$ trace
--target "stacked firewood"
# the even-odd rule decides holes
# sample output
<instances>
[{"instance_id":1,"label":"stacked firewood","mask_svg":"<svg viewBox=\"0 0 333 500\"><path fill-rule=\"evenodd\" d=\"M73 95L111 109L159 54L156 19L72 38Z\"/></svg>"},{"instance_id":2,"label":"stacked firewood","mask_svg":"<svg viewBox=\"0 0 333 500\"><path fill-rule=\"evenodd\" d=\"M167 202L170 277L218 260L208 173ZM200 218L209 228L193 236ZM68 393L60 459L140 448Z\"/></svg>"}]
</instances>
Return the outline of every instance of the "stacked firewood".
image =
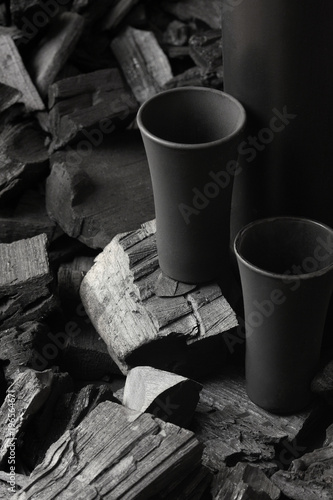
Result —
<instances>
[{"instance_id":1,"label":"stacked firewood","mask_svg":"<svg viewBox=\"0 0 333 500\"><path fill-rule=\"evenodd\" d=\"M103 499L134 498L248 500L333 498L333 368L331 351L326 351L322 370L313 382L314 402L309 408L294 416L274 416L255 406L246 396L243 371L244 335L239 284L212 283L196 287L172 281L160 272L156 248L153 198L147 162L135 119L140 104L159 91L179 86L198 85L223 89L223 73L220 0L58 0L9 0L0 2L0 441L0 498L34 499L97 498Z\"/></svg>"}]
</instances>

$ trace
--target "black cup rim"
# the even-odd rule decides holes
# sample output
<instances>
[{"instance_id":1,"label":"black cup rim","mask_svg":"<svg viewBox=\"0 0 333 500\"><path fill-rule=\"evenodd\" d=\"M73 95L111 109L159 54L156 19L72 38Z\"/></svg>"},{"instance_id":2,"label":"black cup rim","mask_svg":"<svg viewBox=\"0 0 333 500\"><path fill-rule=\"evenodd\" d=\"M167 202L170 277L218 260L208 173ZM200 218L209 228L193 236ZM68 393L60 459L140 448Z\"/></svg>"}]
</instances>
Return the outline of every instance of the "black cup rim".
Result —
<instances>
[{"instance_id":1,"label":"black cup rim","mask_svg":"<svg viewBox=\"0 0 333 500\"><path fill-rule=\"evenodd\" d=\"M242 104L235 98L229 94L220 90L208 87L194 86L187 86L185 87L181 87L170 89L160 92L149 98L145 102L141 104L136 117L138 126L141 132L152 140L161 145L172 148L187 149L191 150L196 149L210 148L217 145L230 141L234 137L238 137L245 127L246 119L246 111ZM240 112L239 124L235 130L230 134L220 139L202 143L181 143L165 140L153 134L147 129L143 123L142 116L146 107L150 105L155 100L159 99L161 95L164 95L170 93L187 92L188 91L193 91L213 93L221 95L233 102L238 108Z\"/></svg>"},{"instance_id":2,"label":"black cup rim","mask_svg":"<svg viewBox=\"0 0 333 500\"><path fill-rule=\"evenodd\" d=\"M286 221L294 221L313 224L322 227L333 235L333 229L329 226L319 221L305 217L285 216L280 216L278 217L273 217L261 218L246 225L240 229L235 238L233 247L237 259L241 262L248 268L264 276L272 278L281 279L285 281L293 281L304 280L318 277L328 272L333 269L333 262L319 270L300 274L287 274L270 272L253 264L240 253L238 248L245 233L255 226L265 223L285 220Z\"/></svg>"}]
</instances>

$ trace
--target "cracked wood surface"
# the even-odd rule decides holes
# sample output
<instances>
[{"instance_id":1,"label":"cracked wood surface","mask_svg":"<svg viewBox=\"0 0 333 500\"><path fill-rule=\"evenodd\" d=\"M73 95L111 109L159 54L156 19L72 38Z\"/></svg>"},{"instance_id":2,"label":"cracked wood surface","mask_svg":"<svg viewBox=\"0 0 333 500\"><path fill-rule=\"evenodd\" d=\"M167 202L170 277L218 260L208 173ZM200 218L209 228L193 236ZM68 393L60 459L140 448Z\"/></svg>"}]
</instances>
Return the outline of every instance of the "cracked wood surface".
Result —
<instances>
[{"instance_id":1,"label":"cracked wood surface","mask_svg":"<svg viewBox=\"0 0 333 500\"><path fill-rule=\"evenodd\" d=\"M56 303L50 288L53 278L49 266L47 251L47 238L45 233L25 240L21 240L8 244L0 244L0 331L8 328L17 326L27 321L39 320L53 309Z\"/></svg>"},{"instance_id":2,"label":"cracked wood surface","mask_svg":"<svg viewBox=\"0 0 333 500\"><path fill-rule=\"evenodd\" d=\"M66 431L48 450L42 463L32 473L28 484L12 498L16 500L51 500L59 498L72 498L90 500L102 498L105 500L118 498L127 499L144 499L154 495L159 499L165 488L176 488L183 479L199 466L202 452L202 448L193 433L145 414L127 409L116 403L106 402L100 404L74 429Z\"/></svg>"},{"instance_id":3,"label":"cracked wood surface","mask_svg":"<svg viewBox=\"0 0 333 500\"><path fill-rule=\"evenodd\" d=\"M116 236L95 260L95 264L82 281L80 292L84 306L94 326L106 343L112 357L125 374L130 367L144 364L174 372L178 365L186 361L192 345L202 342L201 351L205 349L204 342L215 337L219 337L237 325L236 315L223 295L219 286L215 283L202 286L182 296L172 297L159 297L155 295L155 284L160 272L158 261L155 236L156 227L154 220L144 224L138 230ZM200 363L197 359L196 371L200 371ZM220 362L223 357L223 347L221 347Z\"/></svg>"}]
</instances>

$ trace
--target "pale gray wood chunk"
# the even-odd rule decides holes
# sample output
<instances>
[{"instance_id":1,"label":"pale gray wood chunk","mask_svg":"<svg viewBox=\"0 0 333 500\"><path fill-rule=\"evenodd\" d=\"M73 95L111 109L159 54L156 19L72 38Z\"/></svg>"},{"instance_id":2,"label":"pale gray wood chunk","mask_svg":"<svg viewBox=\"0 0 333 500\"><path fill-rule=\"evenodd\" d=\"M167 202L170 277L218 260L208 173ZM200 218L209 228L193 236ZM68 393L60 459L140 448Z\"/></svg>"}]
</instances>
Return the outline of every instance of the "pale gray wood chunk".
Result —
<instances>
[{"instance_id":1,"label":"pale gray wood chunk","mask_svg":"<svg viewBox=\"0 0 333 500\"><path fill-rule=\"evenodd\" d=\"M199 400L199 395L201 388L200 384L192 380L173 373L160 370L147 366L139 366L131 369L127 376L124 391L123 404L129 408L143 412L151 413L165 421L171 422L177 425L184 427L188 426L193 416L197 404Z\"/></svg>"},{"instance_id":2,"label":"pale gray wood chunk","mask_svg":"<svg viewBox=\"0 0 333 500\"><path fill-rule=\"evenodd\" d=\"M189 346L213 337L218 337L238 324L235 314L216 283L205 285L183 296L162 298L154 295L155 283L160 271L158 261L155 236L156 226L154 220L144 224L136 231L117 235L96 259L94 265L82 281L80 293L85 309L96 329L106 343L112 357L124 374L131 367L138 365L148 365L174 372L170 365L179 363ZM184 346L177 351L177 341ZM173 345L172 349L168 348L169 342Z\"/></svg>"},{"instance_id":3,"label":"pale gray wood chunk","mask_svg":"<svg viewBox=\"0 0 333 500\"><path fill-rule=\"evenodd\" d=\"M47 251L47 238L45 234L42 234L29 239L16 241L10 244L0 244L0 330L18 326L23 323L37 319L39 320L50 312L56 305L55 298L50 289L53 278L49 266Z\"/></svg>"},{"instance_id":4,"label":"pale gray wood chunk","mask_svg":"<svg viewBox=\"0 0 333 500\"><path fill-rule=\"evenodd\" d=\"M155 418L148 414L142 414L111 402L105 402L98 405L75 429L66 431L60 439L49 448L43 461L31 474L29 484L13 497L17 500L30 500L41 497L45 500L51 500L62 497L86 499L101 498L108 500L119 498L127 499L148 498L161 492L172 483L176 486L200 464L202 449L193 433Z\"/></svg>"},{"instance_id":5,"label":"pale gray wood chunk","mask_svg":"<svg viewBox=\"0 0 333 500\"><path fill-rule=\"evenodd\" d=\"M27 71L17 48L11 36L0 34L0 81L4 84L17 89L22 93L24 103L28 112L38 111L45 109L44 104Z\"/></svg>"},{"instance_id":6,"label":"pale gray wood chunk","mask_svg":"<svg viewBox=\"0 0 333 500\"><path fill-rule=\"evenodd\" d=\"M173 76L171 67L167 57L161 48L153 32L149 31L141 30L129 26L112 39L111 48L137 101L141 104L150 97L161 91L163 87Z\"/></svg>"}]
</instances>

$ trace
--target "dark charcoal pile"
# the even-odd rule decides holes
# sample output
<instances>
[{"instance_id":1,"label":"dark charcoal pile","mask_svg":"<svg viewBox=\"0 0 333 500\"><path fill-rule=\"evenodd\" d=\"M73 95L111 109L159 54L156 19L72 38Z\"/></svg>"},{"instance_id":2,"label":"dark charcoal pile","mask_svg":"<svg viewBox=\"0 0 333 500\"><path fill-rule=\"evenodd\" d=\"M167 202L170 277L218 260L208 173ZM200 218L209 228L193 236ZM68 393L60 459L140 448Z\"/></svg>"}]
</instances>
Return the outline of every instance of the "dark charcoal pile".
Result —
<instances>
[{"instance_id":1,"label":"dark charcoal pile","mask_svg":"<svg viewBox=\"0 0 333 500\"><path fill-rule=\"evenodd\" d=\"M161 2L130 0L6 0L0 2L0 488L0 498L33 499L183 499L256 500L333 498L333 365L327 352L325 369L312 384L317 399L304 412L291 416L273 416L252 404L245 394L243 368L244 334L239 310L240 295L237 283L226 299L217 284L193 289L160 282L153 221L154 208L148 167L135 119L140 104L159 91L179 86L198 85L223 89L221 0L165 0Z\"/></svg>"}]
</instances>

